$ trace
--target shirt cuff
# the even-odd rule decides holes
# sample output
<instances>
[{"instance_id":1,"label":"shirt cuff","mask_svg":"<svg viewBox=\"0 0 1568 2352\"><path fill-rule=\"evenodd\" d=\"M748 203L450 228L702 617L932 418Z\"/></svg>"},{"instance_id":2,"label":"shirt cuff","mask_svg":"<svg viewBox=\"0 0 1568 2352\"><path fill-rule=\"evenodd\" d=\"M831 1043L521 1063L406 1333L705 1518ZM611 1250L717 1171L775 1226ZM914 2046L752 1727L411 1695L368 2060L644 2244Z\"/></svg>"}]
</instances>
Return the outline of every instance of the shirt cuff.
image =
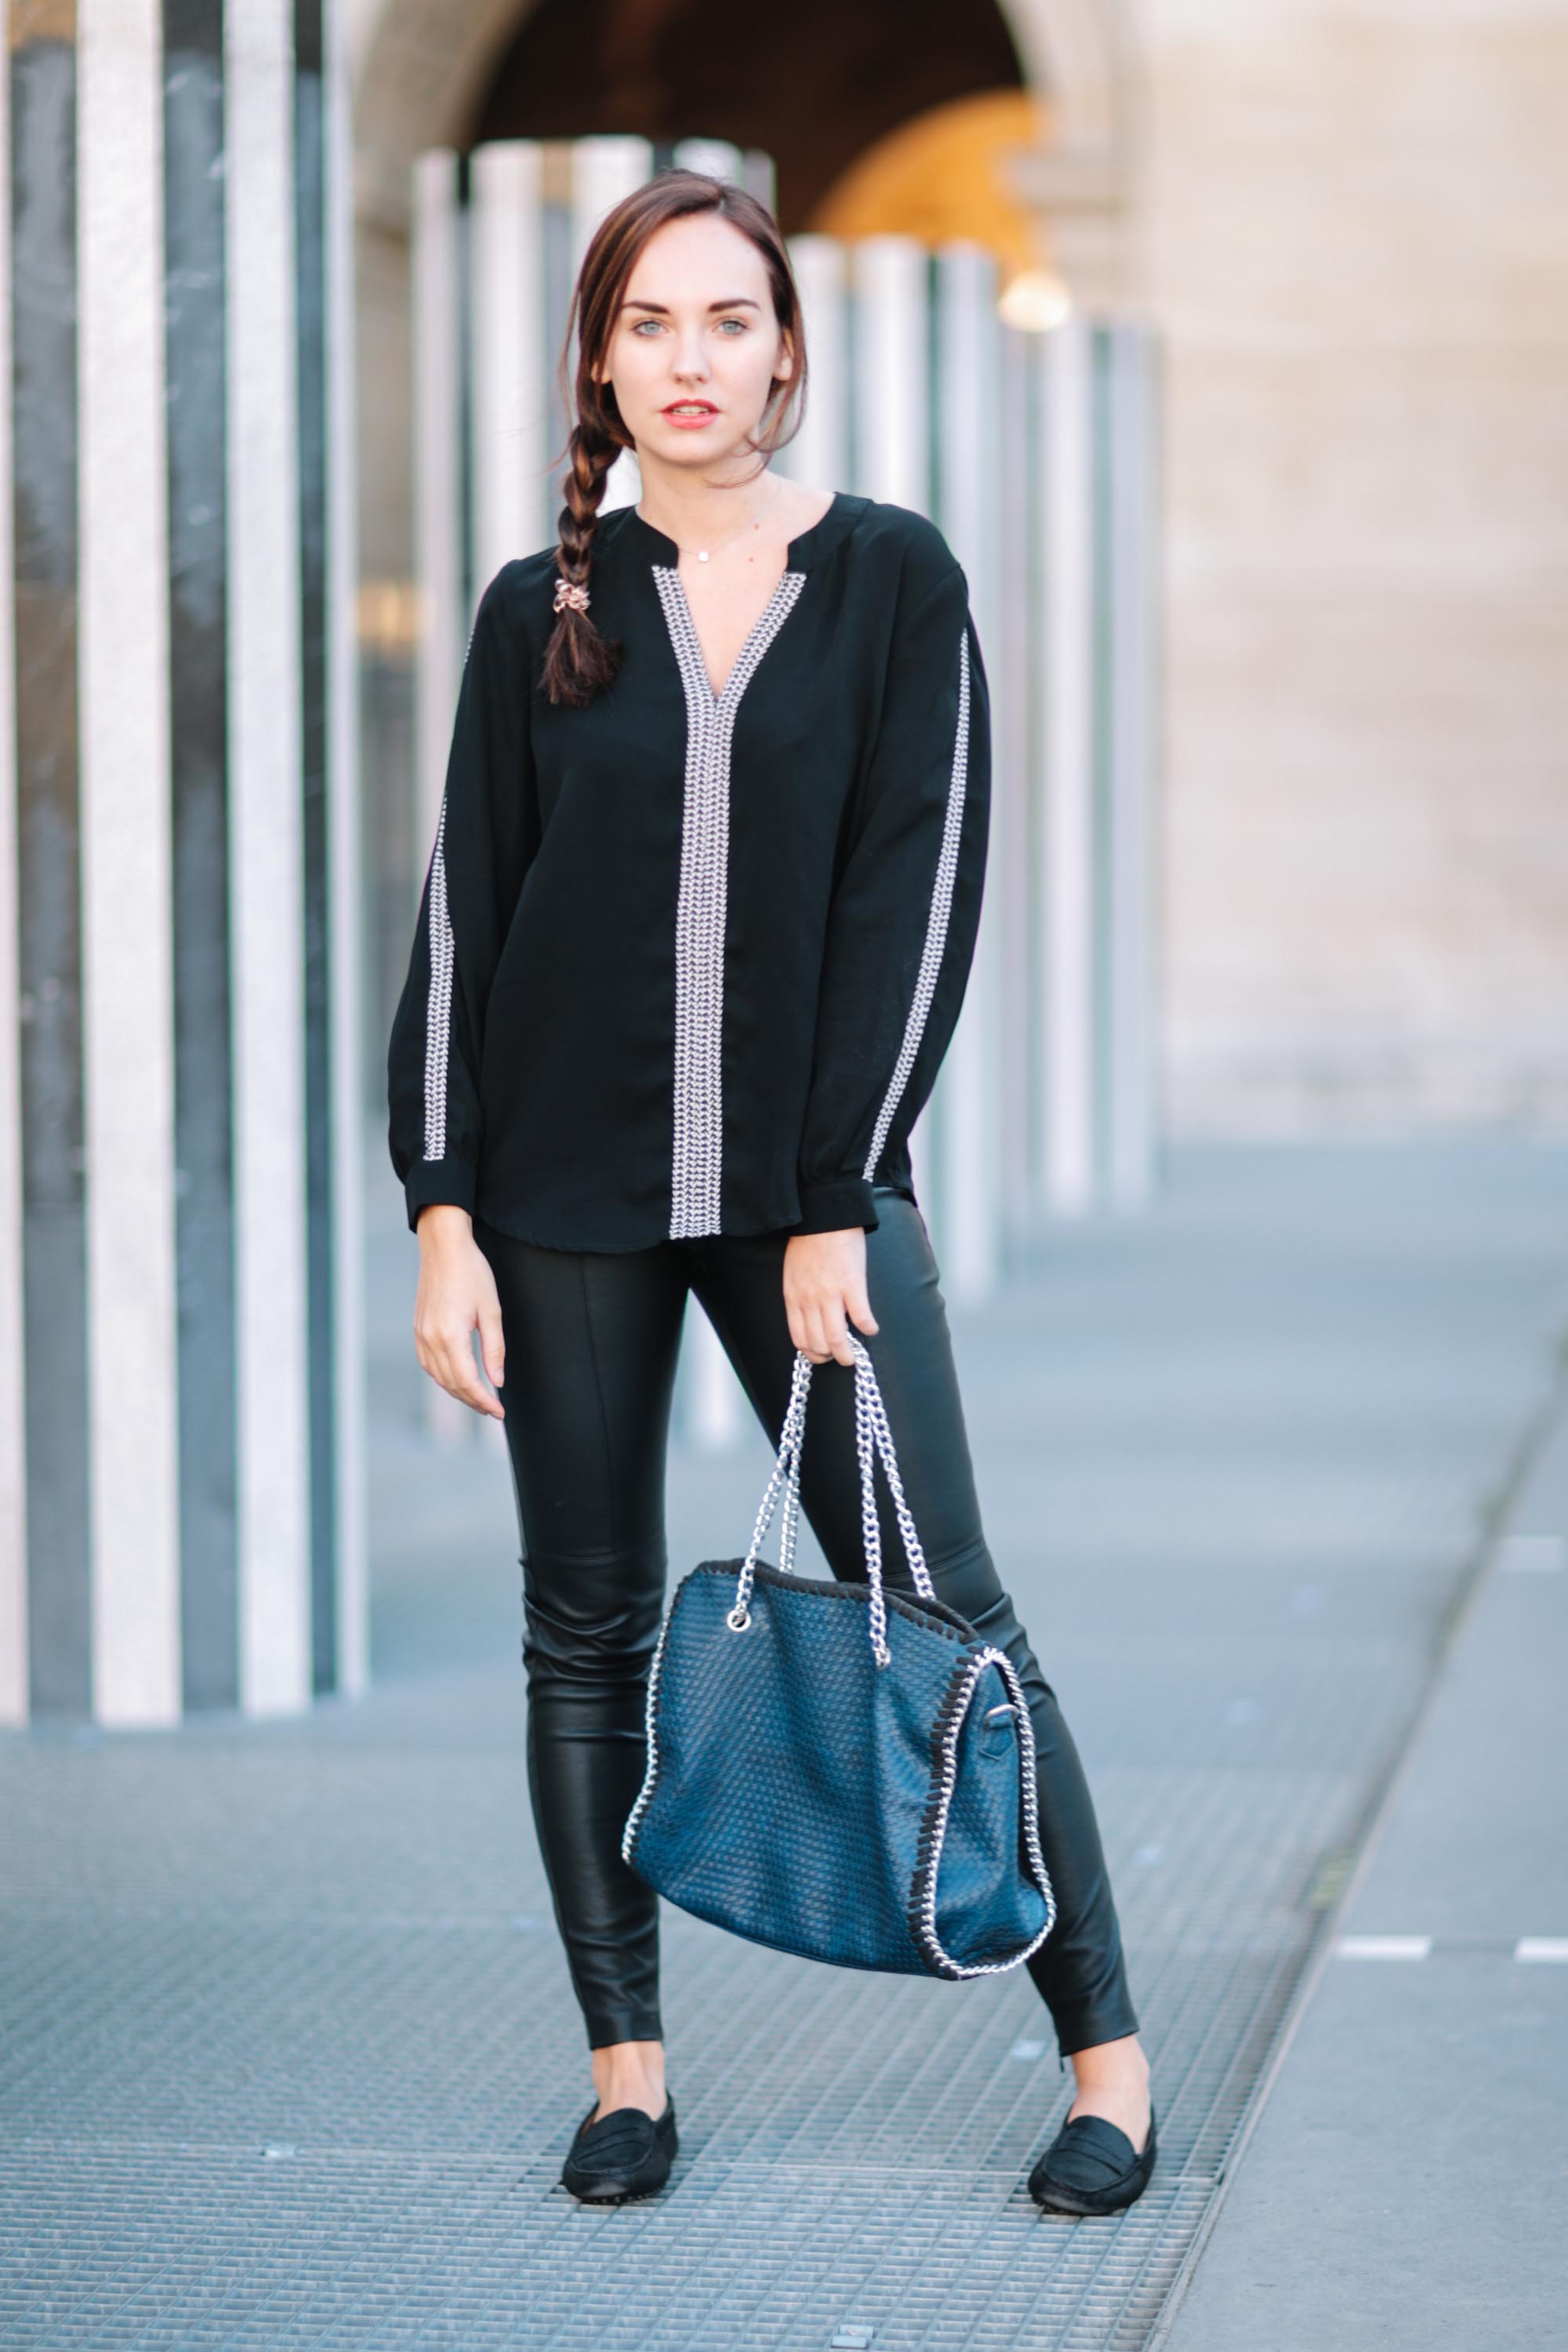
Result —
<instances>
[{"instance_id":1,"label":"shirt cuff","mask_svg":"<svg viewBox=\"0 0 1568 2352\"><path fill-rule=\"evenodd\" d=\"M426 1206L439 1203L458 1205L473 1214L476 1191L476 1173L471 1164L451 1158L439 1160L417 1160L407 1170L405 1185L409 1229L416 1233L419 1212Z\"/></svg>"},{"instance_id":2,"label":"shirt cuff","mask_svg":"<svg viewBox=\"0 0 1568 2352\"><path fill-rule=\"evenodd\" d=\"M879 1222L870 1181L861 1178L846 1178L816 1184L800 1184L798 1188L802 1214L787 1230L790 1234L814 1234L859 1227L876 1231Z\"/></svg>"}]
</instances>

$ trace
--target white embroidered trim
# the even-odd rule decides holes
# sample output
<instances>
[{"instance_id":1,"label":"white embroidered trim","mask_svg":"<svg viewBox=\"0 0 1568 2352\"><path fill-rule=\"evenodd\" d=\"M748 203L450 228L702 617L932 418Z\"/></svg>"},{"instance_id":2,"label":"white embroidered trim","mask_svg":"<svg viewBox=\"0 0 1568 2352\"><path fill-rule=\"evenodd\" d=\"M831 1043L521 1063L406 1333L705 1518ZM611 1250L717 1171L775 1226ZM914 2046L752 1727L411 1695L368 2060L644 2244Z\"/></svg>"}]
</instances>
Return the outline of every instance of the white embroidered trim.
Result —
<instances>
[{"instance_id":1,"label":"white embroidered trim","mask_svg":"<svg viewBox=\"0 0 1568 2352\"><path fill-rule=\"evenodd\" d=\"M805 584L805 572L786 570L750 634L720 696L714 696L678 567L652 565L686 693L688 722L681 856L677 912L671 1237L692 1236L720 1232L722 1153L721 1064L724 942L728 877L731 747L737 708L745 687Z\"/></svg>"},{"instance_id":2,"label":"white embroidered trim","mask_svg":"<svg viewBox=\"0 0 1568 2352\"><path fill-rule=\"evenodd\" d=\"M877 1121L861 1177L871 1181L898 1104L916 1059L941 966L956 875L967 777L970 691L967 619L959 642L960 670L959 709L950 783L923 950L898 1060Z\"/></svg>"},{"instance_id":3,"label":"white embroidered trim","mask_svg":"<svg viewBox=\"0 0 1568 2352\"><path fill-rule=\"evenodd\" d=\"M450 1011L456 945L450 923L444 851L447 795L444 788L431 866L428 907L428 959L430 973L426 1007L425 1089L426 1125L424 1160L442 1160L446 1153L447 1077L449 1056ZM477 629L477 610L464 655L461 676L465 680Z\"/></svg>"},{"instance_id":4,"label":"white embroidered trim","mask_svg":"<svg viewBox=\"0 0 1568 2352\"><path fill-rule=\"evenodd\" d=\"M449 918L444 852L447 799L444 792L430 872L428 908L428 956L430 971L426 1025L425 1104L426 1117L424 1156L427 1161L444 1159L446 1149L447 1085L455 943Z\"/></svg>"}]
</instances>

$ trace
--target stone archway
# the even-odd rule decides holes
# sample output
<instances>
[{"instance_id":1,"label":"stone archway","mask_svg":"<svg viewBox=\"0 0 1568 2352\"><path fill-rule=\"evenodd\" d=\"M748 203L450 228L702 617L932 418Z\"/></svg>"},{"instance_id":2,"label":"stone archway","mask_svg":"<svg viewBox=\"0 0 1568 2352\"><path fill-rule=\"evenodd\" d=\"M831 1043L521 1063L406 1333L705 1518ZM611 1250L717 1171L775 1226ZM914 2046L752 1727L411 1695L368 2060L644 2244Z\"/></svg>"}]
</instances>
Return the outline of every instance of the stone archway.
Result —
<instances>
[{"instance_id":1,"label":"stone archway","mask_svg":"<svg viewBox=\"0 0 1568 2352\"><path fill-rule=\"evenodd\" d=\"M357 210L362 222L394 231L406 223L410 168L421 149L454 141L469 117L490 70L529 13L530 0L362 0L353 35ZM1054 133L1036 169L1025 174L1031 200L1050 206L1115 205L1123 193L1132 131L1131 47L1121 0L997 0L1031 87L1051 94Z\"/></svg>"},{"instance_id":2,"label":"stone archway","mask_svg":"<svg viewBox=\"0 0 1568 2352\"><path fill-rule=\"evenodd\" d=\"M356 216L362 225L394 231L405 229L408 218L410 173L415 157L425 149L454 142L498 57L531 10L532 0L360 0L351 41L353 100Z\"/></svg>"}]
</instances>

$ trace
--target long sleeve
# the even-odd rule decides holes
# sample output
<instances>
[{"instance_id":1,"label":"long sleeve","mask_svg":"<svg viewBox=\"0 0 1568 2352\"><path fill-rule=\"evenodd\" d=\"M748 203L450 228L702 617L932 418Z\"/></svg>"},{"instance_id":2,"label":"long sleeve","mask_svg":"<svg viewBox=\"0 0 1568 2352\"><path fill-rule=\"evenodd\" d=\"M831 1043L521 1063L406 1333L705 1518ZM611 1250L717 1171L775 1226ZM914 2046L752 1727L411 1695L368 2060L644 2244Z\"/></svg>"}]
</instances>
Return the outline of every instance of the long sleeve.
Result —
<instances>
[{"instance_id":1,"label":"long sleeve","mask_svg":"<svg viewBox=\"0 0 1568 2352\"><path fill-rule=\"evenodd\" d=\"M465 661L436 836L426 873L405 980L390 1034L387 1060L390 1155L405 1196L411 1231L424 1205L446 1202L474 1211L483 1125L479 1084L487 1000L513 910L538 843L537 793L531 752L529 648L521 621L511 610L510 564L493 578L479 601Z\"/></svg>"},{"instance_id":2,"label":"long sleeve","mask_svg":"<svg viewBox=\"0 0 1568 2352\"><path fill-rule=\"evenodd\" d=\"M878 1225L871 1182L899 1154L932 1087L961 1009L977 935L988 833L990 768L988 696L964 572L935 530L921 536L906 558L891 637L884 697L872 751L857 788L851 835L830 906L816 1025L813 1066L798 1160L799 1234Z\"/></svg>"}]
</instances>

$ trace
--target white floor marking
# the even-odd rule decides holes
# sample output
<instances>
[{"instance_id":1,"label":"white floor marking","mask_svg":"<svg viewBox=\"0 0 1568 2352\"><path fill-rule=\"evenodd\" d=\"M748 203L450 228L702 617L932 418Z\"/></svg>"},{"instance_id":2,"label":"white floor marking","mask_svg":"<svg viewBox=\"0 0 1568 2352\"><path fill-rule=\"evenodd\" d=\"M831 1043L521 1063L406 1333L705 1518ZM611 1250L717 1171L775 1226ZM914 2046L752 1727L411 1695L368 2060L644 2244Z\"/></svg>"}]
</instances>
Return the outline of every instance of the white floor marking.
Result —
<instances>
[{"instance_id":1,"label":"white floor marking","mask_svg":"<svg viewBox=\"0 0 1568 2352\"><path fill-rule=\"evenodd\" d=\"M1341 1935L1336 1945L1337 1957L1395 1960L1422 1960L1428 1957L1433 1938L1429 1936L1367 1935Z\"/></svg>"}]
</instances>

